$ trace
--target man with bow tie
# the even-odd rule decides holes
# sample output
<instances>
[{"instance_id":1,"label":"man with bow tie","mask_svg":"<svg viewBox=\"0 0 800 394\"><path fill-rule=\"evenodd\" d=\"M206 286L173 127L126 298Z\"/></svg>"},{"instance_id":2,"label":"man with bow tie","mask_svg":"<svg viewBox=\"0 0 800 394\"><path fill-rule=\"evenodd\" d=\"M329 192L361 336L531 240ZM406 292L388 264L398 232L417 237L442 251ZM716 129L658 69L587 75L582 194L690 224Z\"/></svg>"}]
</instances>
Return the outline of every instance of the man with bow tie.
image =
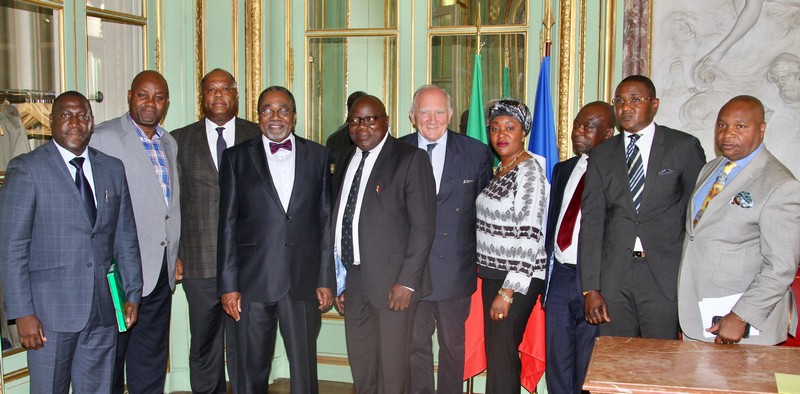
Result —
<instances>
[{"instance_id":1,"label":"man with bow tie","mask_svg":"<svg viewBox=\"0 0 800 394\"><path fill-rule=\"evenodd\" d=\"M225 150L219 172L220 186L219 232L217 258L218 290L224 310L235 319L238 348L238 389L244 393L267 391L277 329L279 323L289 361L292 393L317 393L316 341L321 322L320 311L332 306L335 277L329 235L330 206L329 157L325 147L293 134L297 118L295 101L291 92L284 87L272 86L262 91L258 103L260 136Z\"/></svg>"},{"instance_id":2,"label":"man with bow tie","mask_svg":"<svg viewBox=\"0 0 800 394\"><path fill-rule=\"evenodd\" d=\"M739 343L773 345L786 340L787 330L794 336L796 325L796 313L790 288L800 260L800 184L788 169L765 148L763 141L766 129L764 105L756 98L751 96L737 96L723 106L717 118L715 129L715 146L722 155L706 165L700 173L686 217L686 229L678 290L680 323L685 338L724 344ZM701 307L711 304L706 313L701 312ZM714 316L720 316L719 321L712 321ZM789 315L794 320L790 326Z\"/></svg>"}]
</instances>

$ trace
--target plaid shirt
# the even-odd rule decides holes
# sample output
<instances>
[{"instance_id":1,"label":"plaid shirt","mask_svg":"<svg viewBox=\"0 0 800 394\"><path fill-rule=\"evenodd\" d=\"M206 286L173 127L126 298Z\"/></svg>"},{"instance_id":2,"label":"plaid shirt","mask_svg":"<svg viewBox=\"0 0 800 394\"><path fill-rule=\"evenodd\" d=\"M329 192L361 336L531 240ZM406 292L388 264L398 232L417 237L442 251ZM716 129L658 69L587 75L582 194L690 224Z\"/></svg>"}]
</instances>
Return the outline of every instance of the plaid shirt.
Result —
<instances>
[{"instance_id":1,"label":"plaid shirt","mask_svg":"<svg viewBox=\"0 0 800 394\"><path fill-rule=\"evenodd\" d=\"M164 196L167 207L170 206L171 193L169 173L163 146L161 142L161 138L166 132L162 127L157 126L153 139L151 140L132 119L128 114L128 118L136 130L144 148L154 168L155 172L158 177Z\"/></svg>"}]
</instances>

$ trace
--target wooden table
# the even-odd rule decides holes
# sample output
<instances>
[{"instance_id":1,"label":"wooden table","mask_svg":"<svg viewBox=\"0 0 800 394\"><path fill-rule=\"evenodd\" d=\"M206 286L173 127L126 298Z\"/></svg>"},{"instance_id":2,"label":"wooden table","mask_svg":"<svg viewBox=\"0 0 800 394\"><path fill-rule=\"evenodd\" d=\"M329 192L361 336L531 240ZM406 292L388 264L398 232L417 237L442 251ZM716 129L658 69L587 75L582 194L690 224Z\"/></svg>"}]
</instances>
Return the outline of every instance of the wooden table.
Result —
<instances>
[{"instance_id":1,"label":"wooden table","mask_svg":"<svg viewBox=\"0 0 800 394\"><path fill-rule=\"evenodd\" d=\"M800 348L747 345L718 345L711 343L613 337L599 337L595 343L583 389L595 393L778 393L774 373L800 374Z\"/></svg>"}]
</instances>

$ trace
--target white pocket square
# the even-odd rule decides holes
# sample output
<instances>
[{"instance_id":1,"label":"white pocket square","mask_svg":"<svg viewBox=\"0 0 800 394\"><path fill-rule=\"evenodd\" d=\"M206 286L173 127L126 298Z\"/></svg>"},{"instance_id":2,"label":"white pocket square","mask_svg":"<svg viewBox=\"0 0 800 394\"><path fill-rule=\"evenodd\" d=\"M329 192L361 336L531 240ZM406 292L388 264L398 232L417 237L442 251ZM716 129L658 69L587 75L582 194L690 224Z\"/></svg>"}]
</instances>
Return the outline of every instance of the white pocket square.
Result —
<instances>
[{"instance_id":1,"label":"white pocket square","mask_svg":"<svg viewBox=\"0 0 800 394\"><path fill-rule=\"evenodd\" d=\"M464 180L463 183L466 184L470 183L474 183L474 180L470 179L466 179L468 180Z\"/></svg>"}]
</instances>

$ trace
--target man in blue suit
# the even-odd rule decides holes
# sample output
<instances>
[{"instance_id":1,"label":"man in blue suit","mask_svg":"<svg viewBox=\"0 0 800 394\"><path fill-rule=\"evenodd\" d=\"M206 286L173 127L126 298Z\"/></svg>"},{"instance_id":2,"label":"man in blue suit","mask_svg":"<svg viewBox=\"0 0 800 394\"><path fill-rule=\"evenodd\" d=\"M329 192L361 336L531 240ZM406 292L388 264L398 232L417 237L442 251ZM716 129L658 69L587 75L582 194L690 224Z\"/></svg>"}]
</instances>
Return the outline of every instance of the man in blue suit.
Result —
<instances>
[{"instance_id":1,"label":"man in blue suit","mask_svg":"<svg viewBox=\"0 0 800 394\"><path fill-rule=\"evenodd\" d=\"M594 341L598 334L598 326L588 323L584 317L584 301L580 288L579 273L578 236L580 228L582 186L591 149L613 136L615 125L614 110L610 104L597 101L588 104L581 109L574 121L571 135L574 157L558 164L554 168L550 194L545 247L548 255L548 282L545 305L546 325L546 378L548 390L555 393L580 393L588 366Z\"/></svg>"},{"instance_id":2,"label":"man in blue suit","mask_svg":"<svg viewBox=\"0 0 800 394\"><path fill-rule=\"evenodd\" d=\"M447 129L453 113L450 96L444 89L433 85L425 85L416 90L409 116L417 132L399 139L428 152L436 182L437 196L435 237L428 261L434 291L422 299L416 310L410 354L412 393L434 393L432 338L435 327L439 344L438 393L462 393L465 337L465 322L469 314L471 296L476 287L475 199L492 177L492 155L488 146L474 139Z\"/></svg>"},{"instance_id":3,"label":"man in blue suit","mask_svg":"<svg viewBox=\"0 0 800 394\"><path fill-rule=\"evenodd\" d=\"M141 265L134 217L123 165L119 160L87 147L95 126L89 101L80 93L69 90L56 98L50 116L53 141L11 161L0 194L0 268L4 282L9 318L15 319L22 344L27 350L31 393L67 393L72 383L73 392L110 393L117 333L116 315L106 278L112 259L116 258L126 295L125 321L128 328L136 323L142 291Z\"/></svg>"}]
</instances>

